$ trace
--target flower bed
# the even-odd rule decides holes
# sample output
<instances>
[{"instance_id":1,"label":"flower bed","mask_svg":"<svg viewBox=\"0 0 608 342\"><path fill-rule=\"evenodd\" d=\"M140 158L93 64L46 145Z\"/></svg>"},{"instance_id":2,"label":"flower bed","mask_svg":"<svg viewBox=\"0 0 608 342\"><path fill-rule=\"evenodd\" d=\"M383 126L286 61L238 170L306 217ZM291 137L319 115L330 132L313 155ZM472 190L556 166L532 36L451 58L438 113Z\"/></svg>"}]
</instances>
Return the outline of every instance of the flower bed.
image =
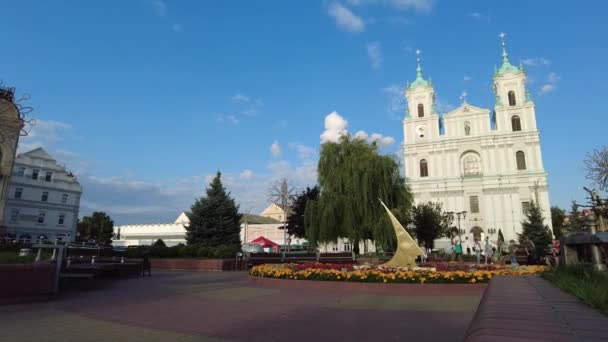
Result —
<instances>
[{"instance_id":1,"label":"flower bed","mask_svg":"<svg viewBox=\"0 0 608 342\"><path fill-rule=\"evenodd\" d=\"M451 284L486 283L496 275L522 275L537 274L545 271L546 267L542 266L533 266L505 267L486 270L479 269L448 271L438 271L426 269L414 270L409 270L401 268L385 268L376 266L330 265L312 264L266 264L253 267L250 271L251 276L270 278L301 280L360 282L385 283L413 283L422 284L426 283L441 284Z\"/></svg>"}]
</instances>

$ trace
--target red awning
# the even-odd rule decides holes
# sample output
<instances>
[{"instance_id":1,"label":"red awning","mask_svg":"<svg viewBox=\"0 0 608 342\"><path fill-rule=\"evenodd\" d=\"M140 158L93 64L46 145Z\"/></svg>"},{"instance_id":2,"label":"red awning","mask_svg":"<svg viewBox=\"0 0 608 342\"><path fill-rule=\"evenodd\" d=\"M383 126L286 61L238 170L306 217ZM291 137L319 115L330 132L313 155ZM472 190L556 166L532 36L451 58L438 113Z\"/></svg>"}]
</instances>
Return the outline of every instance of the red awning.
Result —
<instances>
[{"instance_id":1,"label":"red awning","mask_svg":"<svg viewBox=\"0 0 608 342\"><path fill-rule=\"evenodd\" d=\"M272 247L277 247L280 245L262 236L260 236L249 243L253 243L258 244L265 248Z\"/></svg>"}]
</instances>

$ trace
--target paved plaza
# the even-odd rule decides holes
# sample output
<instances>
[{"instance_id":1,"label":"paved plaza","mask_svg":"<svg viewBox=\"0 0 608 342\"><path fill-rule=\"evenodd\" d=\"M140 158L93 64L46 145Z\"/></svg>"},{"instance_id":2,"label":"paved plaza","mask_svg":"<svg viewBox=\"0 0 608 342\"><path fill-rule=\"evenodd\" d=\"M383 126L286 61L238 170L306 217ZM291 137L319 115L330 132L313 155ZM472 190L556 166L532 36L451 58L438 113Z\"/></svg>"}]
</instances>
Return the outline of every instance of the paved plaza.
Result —
<instances>
[{"instance_id":1,"label":"paved plaza","mask_svg":"<svg viewBox=\"0 0 608 342\"><path fill-rule=\"evenodd\" d=\"M325 283L281 280L258 281L241 272L236 273L168 271L156 271L151 278L136 278L106 281L90 286L64 291L56 300L0 307L0 330L5 341L272 341L315 341L338 340L363 341L394 341L410 339L417 341L458 341L462 339L479 303L484 287L446 286Z\"/></svg>"}]
</instances>

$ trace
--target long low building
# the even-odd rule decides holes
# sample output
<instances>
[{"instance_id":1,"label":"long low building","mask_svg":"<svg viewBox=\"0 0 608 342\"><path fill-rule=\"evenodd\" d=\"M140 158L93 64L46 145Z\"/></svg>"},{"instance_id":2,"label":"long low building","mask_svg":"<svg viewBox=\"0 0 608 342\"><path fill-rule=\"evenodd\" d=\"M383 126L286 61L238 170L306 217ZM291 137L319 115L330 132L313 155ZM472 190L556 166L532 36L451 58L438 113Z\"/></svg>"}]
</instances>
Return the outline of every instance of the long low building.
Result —
<instances>
[{"instance_id":1,"label":"long low building","mask_svg":"<svg viewBox=\"0 0 608 342\"><path fill-rule=\"evenodd\" d=\"M137 224L114 226L115 238L112 245L119 247L150 245L160 238L168 246L174 246L180 244L186 244L186 226L190 223L187 214L183 211L173 223L151 224ZM277 211L280 207L272 205L259 215L244 214L241 220L241 230L240 235L242 243L249 243L261 237L265 238L279 245L303 246L307 243L306 239L285 236L282 223L273 217L279 217ZM352 244L346 239L340 239L334 243L320 245L320 252L350 252L353 248ZM364 251L367 246L367 251L372 252L376 250L372 242L368 241L366 247L364 242L360 242L360 251Z\"/></svg>"}]
</instances>

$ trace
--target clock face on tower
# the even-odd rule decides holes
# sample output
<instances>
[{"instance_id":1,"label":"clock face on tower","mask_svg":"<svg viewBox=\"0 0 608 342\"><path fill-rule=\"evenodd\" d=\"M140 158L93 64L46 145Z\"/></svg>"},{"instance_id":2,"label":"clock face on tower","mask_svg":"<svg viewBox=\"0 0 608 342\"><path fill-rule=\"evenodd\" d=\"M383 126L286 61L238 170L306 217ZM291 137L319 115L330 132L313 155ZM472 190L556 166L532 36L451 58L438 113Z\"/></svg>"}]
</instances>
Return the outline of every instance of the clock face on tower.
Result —
<instances>
[{"instance_id":1,"label":"clock face on tower","mask_svg":"<svg viewBox=\"0 0 608 342\"><path fill-rule=\"evenodd\" d=\"M426 127L423 125L417 125L415 131L416 129L416 133L420 138L424 137L426 131Z\"/></svg>"}]
</instances>

